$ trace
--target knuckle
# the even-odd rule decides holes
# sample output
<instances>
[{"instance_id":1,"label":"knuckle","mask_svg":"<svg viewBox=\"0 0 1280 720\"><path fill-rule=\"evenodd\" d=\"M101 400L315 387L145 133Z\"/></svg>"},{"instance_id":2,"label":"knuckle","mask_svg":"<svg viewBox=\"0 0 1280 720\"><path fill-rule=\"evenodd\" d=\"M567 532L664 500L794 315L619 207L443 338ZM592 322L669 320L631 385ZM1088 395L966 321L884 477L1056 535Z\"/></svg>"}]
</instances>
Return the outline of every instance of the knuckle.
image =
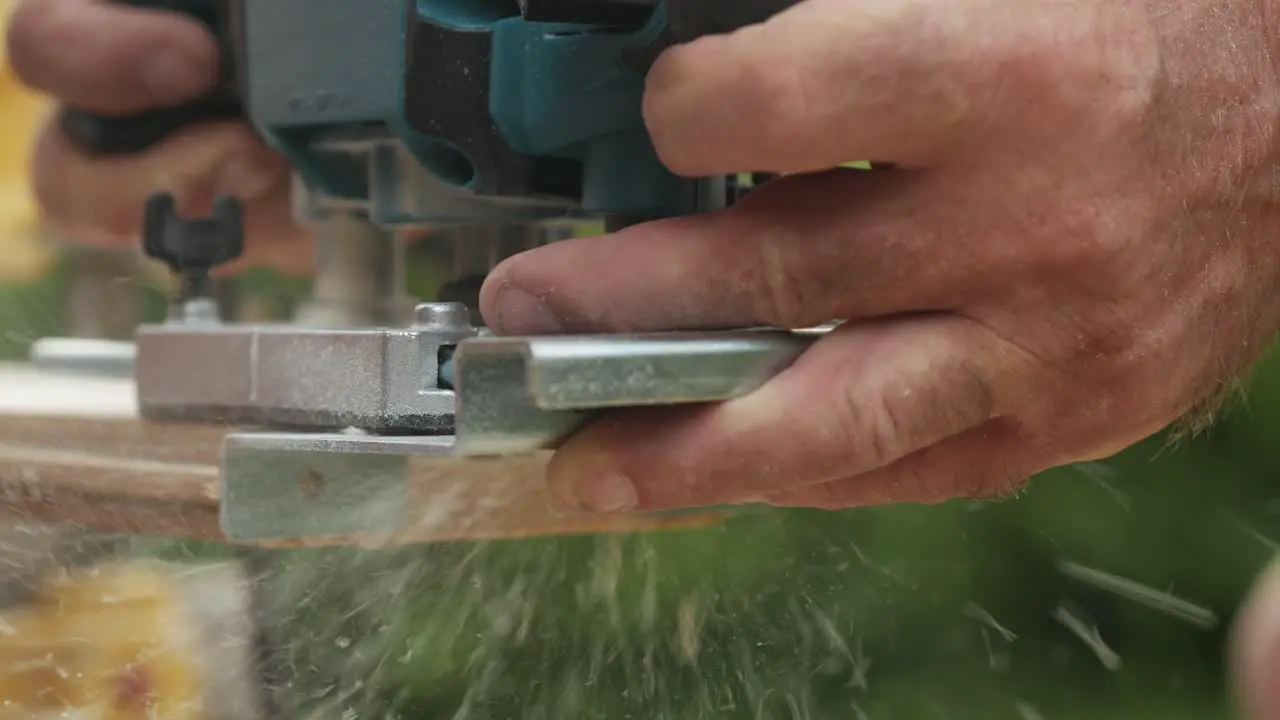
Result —
<instances>
[{"instance_id":1,"label":"knuckle","mask_svg":"<svg viewBox=\"0 0 1280 720\"><path fill-rule=\"evenodd\" d=\"M1078 207L1058 210L1054 215L1043 215L1052 218L1053 226L1038 233L1043 241L1039 262L1046 272L1058 273L1070 271L1084 271L1083 277L1097 277L1099 271L1108 269L1115 264L1116 256L1123 241L1118 233L1112 232L1106 219L1097 216L1092 210ZM1043 210L1028 208L1029 213L1038 214Z\"/></svg>"},{"instance_id":2,"label":"knuckle","mask_svg":"<svg viewBox=\"0 0 1280 720\"><path fill-rule=\"evenodd\" d=\"M747 277L743 286L760 290L751 296L756 305L754 315L762 321L782 328L799 328L809 326L832 319L814 317L819 314L816 300L811 295L804 246L795 230L777 224L759 234L754 249L754 260L745 265Z\"/></svg>"},{"instance_id":3,"label":"knuckle","mask_svg":"<svg viewBox=\"0 0 1280 720\"><path fill-rule=\"evenodd\" d=\"M878 394L870 400L861 385L846 382L841 384L834 396L836 402L832 429L847 442L851 443L859 468L869 470L887 465L900 457L906 444L901 432L903 407L898 403L890 401L885 394Z\"/></svg>"},{"instance_id":4,"label":"knuckle","mask_svg":"<svg viewBox=\"0 0 1280 720\"><path fill-rule=\"evenodd\" d=\"M1078 9L1063 5L1058 32L1045 32L1043 23L1035 23L1005 34L1003 41L987 44L977 59L987 79L988 100L992 100L1011 118L1040 117L1040 124L1047 132L1062 133L1064 123L1071 122L1071 131L1079 143L1088 143L1090 132L1096 136L1138 133L1147 125L1164 64L1160 42L1154 31L1120 17L1102 18L1077 16ZM1127 42L1116 44L1117 23L1123 23Z\"/></svg>"},{"instance_id":5,"label":"knuckle","mask_svg":"<svg viewBox=\"0 0 1280 720\"><path fill-rule=\"evenodd\" d=\"M868 469L882 467L990 420L995 415L996 401L986 375L972 360L962 357L925 358L913 365L912 358L902 358L896 367L885 367L884 374L869 383L858 380L845 380L836 393L836 421L841 437L852 443L861 467ZM856 377L855 373L845 372L842 377Z\"/></svg>"},{"instance_id":6,"label":"knuckle","mask_svg":"<svg viewBox=\"0 0 1280 720\"><path fill-rule=\"evenodd\" d=\"M1053 340L1048 353L1040 355L1052 381L1066 393L1084 383L1095 390L1088 398L1075 398L1076 407L1089 413L1113 416L1127 409L1128 399L1135 397L1139 389L1153 386L1150 359L1159 355L1159 340L1149 330L1150 315L1130 304L1109 303L1104 307L1095 309L1051 326L1048 331Z\"/></svg>"},{"instance_id":7,"label":"knuckle","mask_svg":"<svg viewBox=\"0 0 1280 720\"><path fill-rule=\"evenodd\" d=\"M910 421L909 417L915 410L901 401L902 395L894 396L886 393L878 396L875 402L865 409L860 422L866 456L878 467L890 464L911 450L911 442L904 431ZM846 402L851 403L853 399L849 398Z\"/></svg>"}]
</instances>

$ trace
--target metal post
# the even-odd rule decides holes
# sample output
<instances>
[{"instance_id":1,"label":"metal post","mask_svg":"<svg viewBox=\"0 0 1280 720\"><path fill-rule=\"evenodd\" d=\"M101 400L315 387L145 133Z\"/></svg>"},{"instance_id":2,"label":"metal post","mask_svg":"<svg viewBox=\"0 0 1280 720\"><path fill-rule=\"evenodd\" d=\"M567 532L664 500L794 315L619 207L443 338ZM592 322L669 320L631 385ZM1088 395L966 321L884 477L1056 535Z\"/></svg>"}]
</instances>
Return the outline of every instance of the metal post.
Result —
<instances>
[{"instance_id":1,"label":"metal post","mask_svg":"<svg viewBox=\"0 0 1280 720\"><path fill-rule=\"evenodd\" d=\"M356 213L332 212L317 218L311 225L316 254L316 262L312 298L299 308L295 319L299 324L323 326L401 326L411 322L414 302L405 295L404 270L405 247L393 233L380 229Z\"/></svg>"},{"instance_id":2,"label":"metal post","mask_svg":"<svg viewBox=\"0 0 1280 720\"><path fill-rule=\"evenodd\" d=\"M75 247L69 250L72 272L69 293L69 335L78 338L121 340L131 339L138 320L137 280L138 260L134 252Z\"/></svg>"}]
</instances>

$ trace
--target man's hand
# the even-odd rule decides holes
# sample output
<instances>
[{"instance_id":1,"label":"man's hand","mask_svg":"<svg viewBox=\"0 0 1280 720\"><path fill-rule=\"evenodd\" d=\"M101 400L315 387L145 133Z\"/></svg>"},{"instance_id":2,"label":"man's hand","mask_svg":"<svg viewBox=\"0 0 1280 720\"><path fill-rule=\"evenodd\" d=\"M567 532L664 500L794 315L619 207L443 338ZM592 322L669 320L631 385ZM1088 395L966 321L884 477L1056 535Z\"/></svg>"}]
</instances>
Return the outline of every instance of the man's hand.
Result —
<instances>
[{"instance_id":1,"label":"man's hand","mask_svg":"<svg viewBox=\"0 0 1280 720\"><path fill-rule=\"evenodd\" d=\"M137 156L94 160L77 153L51 120L44 125L31 166L36 197L57 228L70 239L104 245L132 245L138 236L145 197L158 190L173 193L183 214L206 214L215 195L233 194L245 202L247 230L251 240L242 263L266 264L293 271L306 271L309 254L299 247L307 238L292 220L288 199L288 165L264 145L246 124L231 122L194 127ZM63 103L105 114L125 114L195 100L215 86L219 66L215 41L200 24L174 15L90 0L22 0L11 17L7 42L11 65L23 82Z\"/></svg>"},{"instance_id":2,"label":"man's hand","mask_svg":"<svg viewBox=\"0 0 1280 720\"><path fill-rule=\"evenodd\" d=\"M649 223L607 236L551 245L508 260L493 273L483 292L484 317L500 334L816 325L836 318L848 321L766 386L746 397L714 406L639 411L608 416L569 441L551 463L550 483L563 501L596 511L648 510L750 501L829 508L1003 494L1048 467L1111 455L1212 400L1263 348L1277 322L1280 216L1276 214L1280 88L1269 42L1268 3L1257 0L1049 0L1027 4L990 0L806 0L767 23L678 47L661 56L649 77L644 111L659 152L670 168L689 177L754 170L791 173L727 212ZM892 171L825 170L856 158L896 163Z\"/></svg>"}]
</instances>

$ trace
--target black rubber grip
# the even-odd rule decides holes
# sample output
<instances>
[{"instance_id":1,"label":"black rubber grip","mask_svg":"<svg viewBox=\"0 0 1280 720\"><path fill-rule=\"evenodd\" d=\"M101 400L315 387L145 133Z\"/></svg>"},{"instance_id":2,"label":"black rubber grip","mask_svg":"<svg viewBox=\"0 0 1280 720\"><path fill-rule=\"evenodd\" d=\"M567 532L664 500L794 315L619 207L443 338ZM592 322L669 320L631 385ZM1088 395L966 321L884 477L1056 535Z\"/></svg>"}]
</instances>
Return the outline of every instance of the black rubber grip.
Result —
<instances>
[{"instance_id":1,"label":"black rubber grip","mask_svg":"<svg viewBox=\"0 0 1280 720\"><path fill-rule=\"evenodd\" d=\"M60 126L63 132L80 151L92 157L127 155L140 153L161 142L184 128L201 123L241 117L240 105L211 100L176 107L159 109L128 116L111 117L69 108L62 110L60 118Z\"/></svg>"},{"instance_id":2,"label":"black rubber grip","mask_svg":"<svg viewBox=\"0 0 1280 720\"><path fill-rule=\"evenodd\" d=\"M217 39L221 54L221 75L218 86L206 97L180 106L151 109L133 115L110 116L73 108L63 108L59 118L60 128L73 145L82 152L92 157L127 155L143 152L187 127L208 122L244 117L230 64L230 5L228 0L117 0L132 6L187 15L205 24Z\"/></svg>"}]
</instances>

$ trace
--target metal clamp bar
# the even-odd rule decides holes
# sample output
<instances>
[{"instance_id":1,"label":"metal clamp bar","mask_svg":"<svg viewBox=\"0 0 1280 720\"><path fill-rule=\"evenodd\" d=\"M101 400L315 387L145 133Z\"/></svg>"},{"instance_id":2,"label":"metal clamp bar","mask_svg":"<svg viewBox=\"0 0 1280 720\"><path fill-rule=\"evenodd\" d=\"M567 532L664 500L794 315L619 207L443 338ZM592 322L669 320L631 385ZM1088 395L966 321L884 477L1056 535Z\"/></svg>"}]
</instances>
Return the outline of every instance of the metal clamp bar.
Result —
<instances>
[{"instance_id":1,"label":"metal clamp bar","mask_svg":"<svg viewBox=\"0 0 1280 720\"><path fill-rule=\"evenodd\" d=\"M455 453L466 456L520 453L555 446L589 417L590 411L618 407L696 403L732 399L754 390L801 355L813 339L814 333L770 330L749 330L732 332L683 333L619 336L480 337L460 342L453 357L457 397Z\"/></svg>"}]
</instances>

